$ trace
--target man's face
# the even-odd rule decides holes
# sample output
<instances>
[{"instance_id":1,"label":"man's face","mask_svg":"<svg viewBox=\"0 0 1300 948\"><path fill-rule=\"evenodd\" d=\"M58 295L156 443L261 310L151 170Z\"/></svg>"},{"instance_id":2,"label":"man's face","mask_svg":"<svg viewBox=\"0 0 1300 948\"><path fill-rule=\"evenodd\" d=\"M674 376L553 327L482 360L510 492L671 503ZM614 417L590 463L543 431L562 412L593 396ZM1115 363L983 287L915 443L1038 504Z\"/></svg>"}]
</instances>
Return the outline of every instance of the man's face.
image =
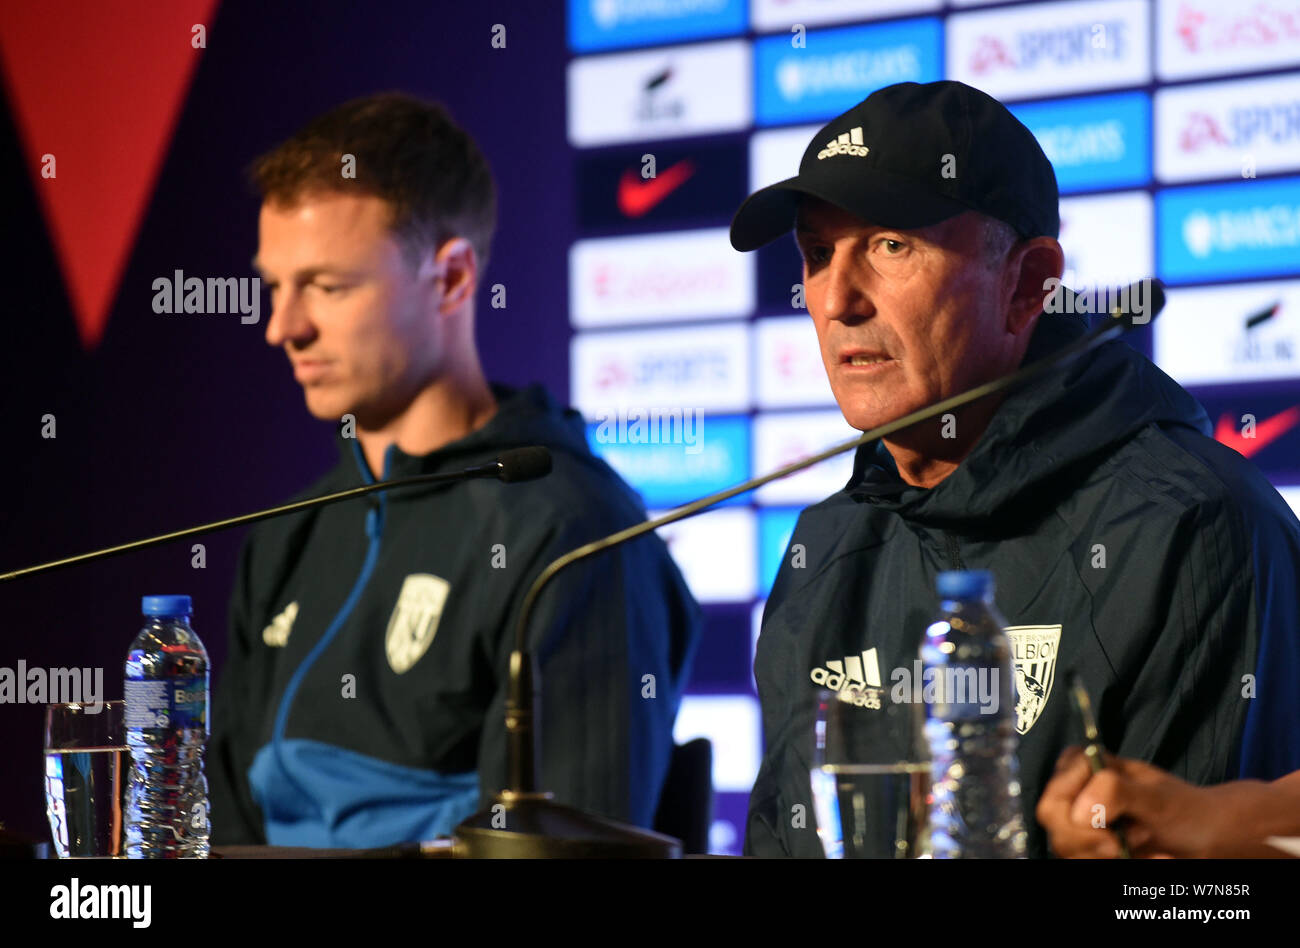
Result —
<instances>
[{"instance_id":1,"label":"man's face","mask_svg":"<svg viewBox=\"0 0 1300 948\"><path fill-rule=\"evenodd\" d=\"M878 426L973 386L1009 367L1015 338L1007 332L1004 295L998 270L987 264L982 219L972 211L922 229L904 230L875 226L823 201L804 199L795 233L804 261L805 300L814 323L832 391L847 421L860 431Z\"/></svg>"},{"instance_id":2,"label":"man's face","mask_svg":"<svg viewBox=\"0 0 1300 948\"><path fill-rule=\"evenodd\" d=\"M416 393L438 374L440 354L439 286L430 256L414 271L389 227L389 207L381 198L323 192L306 194L291 206L264 203L259 217L259 246L255 263L271 291L272 313L265 330L268 344L284 348L303 387L308 409L316 418L336 420L351 412L363 427L378 427L402 410Z\"/></svg>"}]
</instances>

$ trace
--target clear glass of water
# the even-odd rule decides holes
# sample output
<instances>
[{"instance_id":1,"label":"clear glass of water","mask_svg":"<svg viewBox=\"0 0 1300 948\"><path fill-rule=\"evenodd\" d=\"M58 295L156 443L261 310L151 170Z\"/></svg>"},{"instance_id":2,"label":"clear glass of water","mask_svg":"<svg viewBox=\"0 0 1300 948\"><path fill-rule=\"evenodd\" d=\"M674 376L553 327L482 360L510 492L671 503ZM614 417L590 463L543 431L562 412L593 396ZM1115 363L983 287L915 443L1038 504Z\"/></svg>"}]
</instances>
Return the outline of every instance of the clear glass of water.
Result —
<instances>
[{"instance_id":1,"label":"clear glass of water","mask_svg":"<svg viewBox=\"0 0 1300 948\"><path fill-rule=\"evenodd\" d=\"M838 691L823 690L819 694L811 778L818 833L827 858L928 858L930 854L929 821L931 767L923 740L924 708L918 704L893 704L887 689L846 685Z\"/></svg>"},{"instance_id":2,"label":"clear glass of water","mask_svg":"<svg viewBox=\"0 0 1300 948\"><path fill-rule=\"evenodd\" d=\"M130 764L123 723L124 701L103 702L97 713L92 705L75 703L47 705L45 718L44 745L45 764L44 785L47 813L58 858L123 858L123 820L127 778Z\"/></svg>"}]
</instances>

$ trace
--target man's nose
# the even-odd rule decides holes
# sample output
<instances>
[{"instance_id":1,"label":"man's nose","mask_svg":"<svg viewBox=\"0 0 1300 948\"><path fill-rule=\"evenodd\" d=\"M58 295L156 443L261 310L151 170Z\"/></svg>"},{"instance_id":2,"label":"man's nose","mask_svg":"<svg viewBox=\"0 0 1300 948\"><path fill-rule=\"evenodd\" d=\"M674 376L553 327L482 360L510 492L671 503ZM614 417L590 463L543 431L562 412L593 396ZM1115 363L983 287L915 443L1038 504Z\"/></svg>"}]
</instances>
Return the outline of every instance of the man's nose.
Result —
<instances>
[{"instance_id":1,"label":"man's nose","mask_svg":"<svg viewBox=\"0 0 1300 948\"><path fill-rule=\"evenodd\" d=\"M273 302L271 314L266 326L266 343L277 348L283 347L286 343L305 343L315 336L315 331L301 295L292 289L282 289L272 295Z\"/></svg>"},{"instance_id":2,"label":"man's nose","mask_svg":"<svg viewBox=\"0 0 1300 948\"><path fill-rule=\"evenodd\" d=\"M823 275L821 299L822 318L847 322L867 318L874 311L863 283L860 263L848 252L836 249L827 265Z\"/></svg>"}]
</instances>

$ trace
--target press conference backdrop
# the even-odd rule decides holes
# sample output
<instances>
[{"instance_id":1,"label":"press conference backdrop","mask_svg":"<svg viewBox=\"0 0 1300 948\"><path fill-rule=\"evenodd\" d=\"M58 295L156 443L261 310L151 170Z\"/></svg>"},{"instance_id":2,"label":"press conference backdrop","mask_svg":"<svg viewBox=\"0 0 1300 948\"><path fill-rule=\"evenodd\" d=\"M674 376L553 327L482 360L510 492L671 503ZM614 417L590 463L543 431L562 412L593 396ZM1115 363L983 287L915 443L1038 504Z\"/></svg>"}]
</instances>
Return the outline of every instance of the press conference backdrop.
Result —
<instances>
[{"instance_id":1,"label":"press conference backdrop","mask_svg":"<svg viewBox=\"0 0 1300 948\"><path fill-rule=\"evenodd\" d=\"M1131 341L1203 403L1221 440L1255 461L1295 509L1300 504L1300 0L1086 0L998 3L956 0L568 0L567 139L572 151L578 236L569 249L570 397L588 417L590 442L659 511L771 469L853 434L833 401L810 320L799 299L800 264L792 238L744 256L727 243L728 219L748 191L794 174L803 151L820 125L882 86L902 81L962 80L1002 100L1033 131L1054 165L1061 191L1061 241L1066 253L1066 284L1076 288L1116 286L1154 274L1170 285L1167 312ZM714 741L717 806L711 846L717 852L739 851L748 794L761 759L760 713L750 667L766 597L800 510L843 487L853 460L846 455L663 532L705 612L710 629L676 727L679 742L703 734Z\"/></svg>"}]
</instances>

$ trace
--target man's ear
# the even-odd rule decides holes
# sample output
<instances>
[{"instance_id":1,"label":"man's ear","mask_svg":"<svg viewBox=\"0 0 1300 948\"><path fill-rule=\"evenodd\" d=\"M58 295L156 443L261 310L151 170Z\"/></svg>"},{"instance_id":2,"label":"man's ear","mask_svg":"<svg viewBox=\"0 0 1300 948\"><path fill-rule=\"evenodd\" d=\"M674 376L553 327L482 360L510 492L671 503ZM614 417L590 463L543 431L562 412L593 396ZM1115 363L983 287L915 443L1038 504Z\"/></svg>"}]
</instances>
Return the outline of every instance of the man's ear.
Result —
<instances>
[{"instance_id":1,"label":"man's ear","mask_svg":"<svg viewBox=\"0 0 1300 948\"><path fill-rule=\"evenodd\" d=\"M478 260L472 244L462 237L451 237L437 249L434 260L442 290L439 313L447 314L457 310L472 300L477 290L478 274Z\"/></svg>"},{"instance_id":2,"label":"man's ear","mask_svg":"<svg viewBox=\"0 0 1300 948\"><path fill-rule=\"evenodd\" d=\"M1064 269L1064 253L1056 238L1041 236L1018 243L1009 251L1005 274L1012 284L1012 292L1007 314L1007 331L1017 334L1024 331L1043 310L1055 281L1059 281Z\"/></svg>"}]
</instances>

